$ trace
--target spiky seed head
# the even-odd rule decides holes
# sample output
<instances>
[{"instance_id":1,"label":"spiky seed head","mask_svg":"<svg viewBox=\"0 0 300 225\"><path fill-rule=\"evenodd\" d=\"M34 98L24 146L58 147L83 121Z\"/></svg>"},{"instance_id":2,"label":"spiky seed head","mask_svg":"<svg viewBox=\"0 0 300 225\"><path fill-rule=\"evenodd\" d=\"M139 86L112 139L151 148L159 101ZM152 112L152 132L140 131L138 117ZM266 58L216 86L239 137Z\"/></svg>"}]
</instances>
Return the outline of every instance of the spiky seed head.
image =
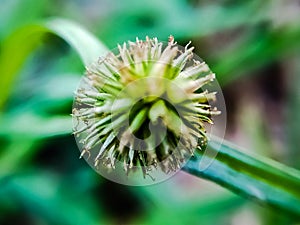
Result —
<instances>
[{"instance_id":1,"label":"spiky seed head","mask_svg":"<svg viewBox=\"0 0 300 225\"><path fill-rule=\"evenodd\" d=\"M205 128L205 123L213 123L212 116L221 113L215 108L211 108L209 102L215 100L215 93L206 91L203 87L214 80L215 76L210 70L206 63L193 59L193 48L188 45L182 50L178 47L171 36L167 45L165 46L155 38L130 42L119 45L116 53L111 52L97 62L86 68L86 73L81 86L75 94L75 103L73 109L73 115L76 121L74 125L74 134L79 137L82 148L82 156L86 154L93 157L95 168L101 164L110 169L114 169L117 162L121 162L126 173L139 169L143 171L144 177L152 168L159 168L166 173L178 170L183 165L184 161L192 155L196 148L201 149L206 147L207 140Z\"/></svg>"}]
</instances>

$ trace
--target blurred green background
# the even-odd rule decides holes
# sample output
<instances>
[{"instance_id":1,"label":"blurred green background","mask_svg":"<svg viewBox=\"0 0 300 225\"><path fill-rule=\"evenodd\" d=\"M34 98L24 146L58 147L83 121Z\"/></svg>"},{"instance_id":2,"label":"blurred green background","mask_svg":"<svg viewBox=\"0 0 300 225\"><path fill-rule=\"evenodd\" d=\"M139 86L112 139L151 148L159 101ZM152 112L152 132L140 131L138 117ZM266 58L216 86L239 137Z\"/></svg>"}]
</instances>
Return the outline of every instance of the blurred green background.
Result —
<instances>
[{"instance_id":1,"label":"blurred green background","mask_svg":"<svg viewBox=\"0 0 300 225\"><path fill-rule=\"evenodd\" d=\"M91 169L85 161L78 159L80 154L71 131L72 124L71 115L73 93L84 71L84 66L74 50L61 39L53 35L46 35L36 48L28 47L30 52L20 70L16 74L12 88L3 86L0 92L7 88L9 95L0 115L0 224L27 224L34 225L55 224L59 225L86 224L197 224L233 225L298 224L288 216L279 211L272 211L240 197L212 183L181 172L163 183L144 187L130 187L117 184L104 179ZM117 44L128 40L143 39L146 35L166 41L171 33L180 45L184 45L191 40L197 54L204 59L215 73L223 89L227 108L227 123L226 138L250 151L269 157L293 167L300 169L299 139L300 123L300 2L296 0L168 0L162 1L116 0L112 1L106 0L0 0L0 53L8 43L19 43L13 50L0 59L0 67L21 57L19 47L26 48L30 40L12 40L11 34L22 27L26 27L20 33L25 32L29 24L41 22L50 17L60 17L69 19L77 22L96 35L108 48L114 48Z\"/></svg>"}]
</instances>

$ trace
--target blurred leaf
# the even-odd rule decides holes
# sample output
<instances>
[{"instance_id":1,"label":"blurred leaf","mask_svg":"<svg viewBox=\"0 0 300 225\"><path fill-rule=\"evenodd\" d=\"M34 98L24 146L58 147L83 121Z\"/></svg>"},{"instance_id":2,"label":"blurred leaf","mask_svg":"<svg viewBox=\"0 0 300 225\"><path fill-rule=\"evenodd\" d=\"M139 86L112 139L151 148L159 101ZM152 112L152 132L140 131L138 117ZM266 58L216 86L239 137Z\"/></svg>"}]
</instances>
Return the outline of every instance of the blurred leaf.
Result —
<instances>
[{"instance_id":1,"label":"blurred leaf","mask_svg":"<svg viewBox=\"0 0 300 225\"><path fill-rule=\"evenodd\" d=\"M14 108L14 110L3 114L0 118L0 137L9 140L9 143L4 146L2 146L0 158L0 177L2 177L15 172L15 171L20 165L24 165L36 151L42 140L55 137L62 135L70 135L72 131L72 118L68 115L56 115L55 111L59 111L59 108L67 106L69 108L72 101L72 93L77 85L79 79L78 76L72 75L66 75L58 74L49 79L41 79L46 84L34 90L35 94L33 98L19 106ZM61 89L59 88L59 83L69 83ZM53 88L55 88L56 92L53 92ZM51 114L44 114L47 112Z\"/></svg>"},{"instance_id":2,"label":"blurred leaf","mask_svg":"<svg viewBox=\"0 0 300 225\"><path fill-rule=\"evenodd\" d=\"M296 24L284 27L268 32L259 30L248 37L242 42L218 55L217 62L211 66L214 72L219 73L218 81L223 85L237 79L242 75L245 74L251 70L255 69L279 59L284 58L287 54L300 49L300 26Z\"/></svg>"},{"instance_id":3,"label":"blurred leaf","mask_svg":"<svg viewBox=\"0 0 300 225\"><path fill-rule=\"evenodd\" d=\"M72 120L69 115L63 116L43 117L39 115L28 112L28 113L17 114L20 116L17 116L10 114L1 117L0 126L0 136L15 136L30 137L30 138L34 137L38 139L41 138L48 138L54 136L60 135L71 134L72 130L71 131L72 125Z\"/></svg>"},{"instance_id":4,"label":"blurred leaf","mask_svg":"<svg viewBox=\"0 0 300 225\"><path fill-rule=\"evenodd\" d=\"M54 18L49 20L45 22L45 26L49 29L56 35L63 39L72 46L74 50L78 53L84 64L84 65L88 65L94 62L108 50L94 35L90 33L79 25L73 22L63 19Z\"/></svg>"},{"instance_id":5,"label":"blurred leaf","mask_svg":"<svg viewBox=\"0 0 300 225\"><path fill-rule=\"evenodd\" d=\"M261 1L257 0L236 2L236 4L228 4L228 5L217 3L203 4L199 4L199 7L193 7L188 1L182 0L168 0L164 1L156 0L150 1L128 0L125 5L119 0L120 4L116 8L112 10L108 17L100 21L100 26L99 35L101 39L106 40L109 45L113 46L117 43L122 43L128 40L135 40L136 37L143 38L146 36L157 37L161 40L166 40L171 33L177 39L188 39L196 37L202 37L206 36L229 29L233 29L242 26L251 26L259 22L267 20L268 16L266 9L270 1Z\"/></svg>"},{"instance_id":6,"label":"blurred leaf","mask_svg":"<svg viewBox=\"0 0 300 225\"><path fill-rule=\"evenodd\" d=\"M0 124L0 137L4 138L9 140L9 144L3 146L1 150L0 165L0 178L4 178L6 176L15 172L15 170L20 169L18 167L24 164L34 153L41 140L47 138L53 137L61 135L71 134L72 120L70 116L62 116L42 117L29 111L30 112L25 113L21 113L17 112L17 115L11 114L7 114L1 117Z\"/></svg>"},{"instance_id":7,"label":"blurred leaf","mask_svg":"<svg viewBox=\"0 0 300 225\"><path fill-rule=\"evenodd\" d=\"M213 197L212 196L203 198L196 203L195 202L188 204L179 204L181 205L168 204L167 207L158 206L156 208L149 212L148 217L138 224L148 225L147 224L151 225L170 224L176 224L180 225L185 224L215 224L215 219L224 216L226 217L231 211L241 206L244 202L241 198L237 196L228 195L221 194L223 195L217 195ZM224 220L222 224L225 224Z\"/></svg>"},{"instance_id":8,"label":"blurred leaf","mask_svg":"<svg viewBox=\"0 0 300 225\"><path fill-rule=\"evenodd\" d=\"M16 31L4 41L2 50L0 56L0 73L2 77L0 85L0 109L2 108L8 96L17 75L17 73L25 61L27 57L41 42L46 35L53 34L62 38L74 48L80 56L85 65L87 65L94 61L106 51L105 46L91 34L75 23L62 19L51 19L41 24L26 25L28 26L23 27Z\"/></svg>"},{"instance_id":9,"label":"blurred leaf","mask_svg":"<svg viewBox=\"0 0 300 225\"><path fill-rule=\"evenodd\" d=\"M36 0L1 0L0 15L0 40L5 36L10 33L15 29L30 22L32 22L43 15L48 8L46 0L34 1Z\"/></svg>"},{"instance_id":10,"label":"blurred leaf","mask_svg":"<svg viewBox=\"0 0 300 225\"><path fill-rule=\"evenodd\" d=\"M290 168L272 160L259 156L252 156L238 151L236 147L229 143L223 143L216 139L209 141L209 149L217 153L216 158L209 160L208 155L197 151L195 155L186 165L183 169L185 171L196 176L205 178L215 182L228 189L238 194L253 200L263 205L265 205L300 218L300 172L292 168ZM200 169L199 164L202 160L206 160L211 161L211 165L207 169L203 170Z\"/></svg>"},{"instance_id":11,"label":"blurred leaf","mask_svg":"<svg viewBox=\"0 0 300 225\"><path fill-rule=\"evenodd\" d=\"M2 146L0 157L0 177L2 177L15 172L19 165L24 165L30 157L34 154L41 142L48 138L52 138L63 135L70 135L72 131L72 119L70 115L71 111L71 105L73 97L73 91L76 87L80 78L77 74L57 74L47 78L38 79L41 84L34 89L34 96L20 105L16 106L13 110L2 114L0 118L0 138L8 140L8 144ZM57 114L61 108L67 108L69 109L69 113L65 114ZM66 83L69 85L60 85Z\"/></svg>"},{"instance_id":12,"label":"blurred leaf","mask_svg":"<svg viewBox=\"0 0 300 225\"><path fill-rule=\"evenodd\" d=\"M208 184L204 181L198 182L182 172L178 172L173 178L154 185L139 187L139 190L150 199L152 203L146 218L138 224L161 224L162 222L165 224L215 224L214 219L225 216L232 210L234 210L246 202L244 199L232 193L213 184ZM165 193L162 195L162 190ZM166 192L163 190L169 190Z\"/></svg>"},{"instance_id":13,"label":"blurred leaf","mask_svg":"<svg viewBox=\"0 0 300 225\"><path fill-rule=\"evenodd\" d=\"M41 39L48 30L46 28L39 25L29 25L22 28L13 33L3 44L2 50L0 54L0 72L1 76L0 91L0 109L1 109L8 96L11 89L14 81L20 68L23 64L30 52L37 46Z\"/></svg>"},{"instance_id":14,"label":"blurred leaf","mask_svg":"<svg viewBox=\"0 0 300 225\"><path fill-rule=\"evenodd\" d=\"M64 187L59 185L62 184L59 176L49 173L41 173L36 171L33 173L12 176L7 179L4 184L2 183L2 194L12 194L14 200L17 204L21 204L25 206L28 214L35 218L40 218L47 222L47 224L76 224L80 225L85 224L107 224L100 207L96 205L92 198L92 195L86 195L80 191L80 185L70 186L70 184L64 183ZM7 191L9 193L3 193L3 188Z\"/></svg>"},{"instance_id":15,"label":"blurred leaf","mask_svg":"<svg viewBox=\"0 0 300 225\"><path fill-rule=\"evenodd\" d=\"M71 107L73 100L73 94L77 87L81 79L80 74L66 74L62 73L52 74L52 73L46 77L39 79L35 77L35 83L28 86L35 86L31 93L32 97L22 102L9 112L7 112L14 116L19 117L18 113L23 112L29 112L35 114L39 114L39 116L51 117L55 115L70 115L72 110ZM0 124L0 131L1 129L1 122ZM23 90L21 90L20 93L21 94Z\"/></svg>"},{"instance_id":16,"label":"blurred leaf","mask_svg":"<svg viewBox=\"0 0 300 225\"><path fill-rule=\"evenodd\" d=\"M11 174L15 173L17 169L20 169L21 163L18 163L22 161L22 162L31 157L33 153L32 149L36 149L38 143L36 140L29 138L15 137L11 139L10 138L10 143L2 147L1 151L0 164L0 181L1 181L6 178L9 174Z\"/></svg>"}]
</instances>

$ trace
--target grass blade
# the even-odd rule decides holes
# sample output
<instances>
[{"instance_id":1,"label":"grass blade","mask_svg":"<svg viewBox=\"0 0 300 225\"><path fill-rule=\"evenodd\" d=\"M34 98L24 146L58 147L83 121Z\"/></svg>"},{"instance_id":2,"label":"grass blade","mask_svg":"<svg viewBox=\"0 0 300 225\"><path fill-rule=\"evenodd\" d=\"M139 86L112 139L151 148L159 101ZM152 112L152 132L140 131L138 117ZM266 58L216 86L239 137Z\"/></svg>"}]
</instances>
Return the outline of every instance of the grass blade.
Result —
<instances>
[{"instance_id":1,"label":"grass blade","mask_svg":"<svg viewBox=\"0 0 300 225\"><path fill-rule=\"evenodd\" d=\"M74 48L81 58L85 65L89 64L100 56L106 51L106 47L91 34L80 26L74 23L64 19L58 19L56 18L45 21L44 23L28 25L17 30L4 41L0 54L0 72L1 76L0 91L0 109L3 108L4 104L7 99L18 72L26 60L28 55L40 44L45 36L52 34L62 38Z\"/></svg>"},{"instance_id":2,"label":"grass blade","mask_svg":"<svg viewBox=\"0 0 300 225\"><path fill-rule=\"evenodd\" d=\"M55 18L45 22L45 26L54 34L60 37L66 41L73 48L74 48L79 55L85 65L88 65L97 60L103 53L107 51L107 48L92 34L77 24L73 22L63 19Z\"/></svg>"},{"instance_id":3,"label":"grass blade","mask_svg":"<svg viewBox=\"0 0 300 225\"><path fill-rule=\"evenodd\" d=\"M235 46L219 54L214 65L212 66L212 70L217 74L219 74L218 81L223 85L229 84L231 82L238 79L249 72L280 59L293 52L297 52L300 47L299 37L300 39L300 29L298 25L299 24L286 26L280 29L276 29L271 32L261 32L260 30L246 38L242 43L239 43Z\"/></svg>"}]
</instances>

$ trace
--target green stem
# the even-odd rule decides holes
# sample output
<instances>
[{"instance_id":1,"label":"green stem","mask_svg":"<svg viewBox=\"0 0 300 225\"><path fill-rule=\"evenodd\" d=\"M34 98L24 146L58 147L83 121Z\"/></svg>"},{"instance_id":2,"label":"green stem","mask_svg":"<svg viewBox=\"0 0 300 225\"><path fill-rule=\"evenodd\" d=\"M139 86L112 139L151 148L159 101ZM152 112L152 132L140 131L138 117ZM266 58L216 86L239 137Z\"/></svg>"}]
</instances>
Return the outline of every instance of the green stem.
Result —
<instances>
[{"instance_id":1,"label":"green stem","mask_svg":"<svg viewBox=\"0 0 300 225\"><path fill-rule=\"evenodd\" d=\"M283 211L296 217L300 217L300 172L292 168L290 168L272 160L259 156L251 156L245 153L238 151L236 147L229 143L221 143L220 140L215 139L210 141L208 148L210 155L215 155L215 159L204 152L196 152L194 157L186 164L183 170L198 177L204 178L212 181L240 195L266 206ZM211 160L211 164L206 169L202 170L199 165L202 160Z\"/></svg>"}]
</instances>

